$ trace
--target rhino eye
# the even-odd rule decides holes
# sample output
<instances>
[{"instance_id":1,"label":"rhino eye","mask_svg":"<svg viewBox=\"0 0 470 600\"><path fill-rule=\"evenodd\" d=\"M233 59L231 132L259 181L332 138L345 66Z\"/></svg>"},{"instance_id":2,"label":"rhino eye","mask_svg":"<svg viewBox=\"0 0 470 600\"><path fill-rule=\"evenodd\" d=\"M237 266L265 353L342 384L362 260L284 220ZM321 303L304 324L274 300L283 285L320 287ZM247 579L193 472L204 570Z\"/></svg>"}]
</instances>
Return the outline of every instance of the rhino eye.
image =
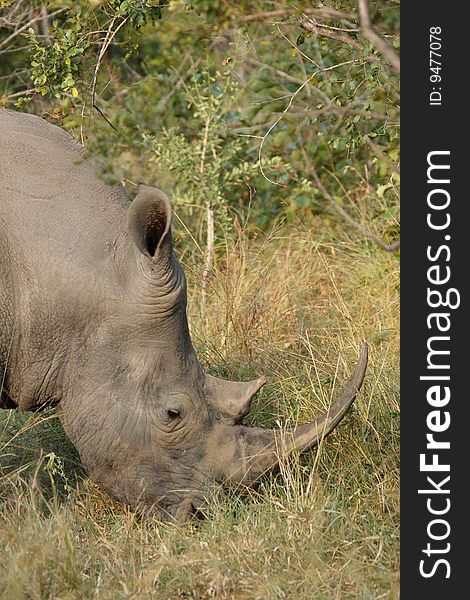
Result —
<instances>
[{"instance_id":1,"label":"rhino eye","mask_svg":"<svg viewBox=\"0 0 470 600\"><path fill-rule=\"evenodd\" d=\"M170 419L173 420L179 417L180 415L180 411L175 409L168 409L167 414Z\"/></svg>"}]
</instances>

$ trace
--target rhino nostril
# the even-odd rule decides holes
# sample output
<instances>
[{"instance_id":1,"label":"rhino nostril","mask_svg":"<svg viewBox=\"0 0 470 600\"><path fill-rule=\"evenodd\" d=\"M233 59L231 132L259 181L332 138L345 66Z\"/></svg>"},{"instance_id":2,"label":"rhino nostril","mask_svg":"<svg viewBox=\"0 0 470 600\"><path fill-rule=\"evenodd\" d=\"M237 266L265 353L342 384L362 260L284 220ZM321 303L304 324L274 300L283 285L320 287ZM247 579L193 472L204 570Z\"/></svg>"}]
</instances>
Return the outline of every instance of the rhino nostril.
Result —
<instances>
[{"instance_id":1,"label":"rhino nostril","mask_svg":"<svg viewBox=\"0 0 470 600\"><path fill-rule=\"evenodd\" d=\"M182 522L186 522L190 521L194 519L200 520L206 518L202 511L202 507L196 506L194 500L195 500L193 496L189 496L191 497L187 497L181 501L176 510L175 515L176 520Z\"/></svg>"}]
</instances>

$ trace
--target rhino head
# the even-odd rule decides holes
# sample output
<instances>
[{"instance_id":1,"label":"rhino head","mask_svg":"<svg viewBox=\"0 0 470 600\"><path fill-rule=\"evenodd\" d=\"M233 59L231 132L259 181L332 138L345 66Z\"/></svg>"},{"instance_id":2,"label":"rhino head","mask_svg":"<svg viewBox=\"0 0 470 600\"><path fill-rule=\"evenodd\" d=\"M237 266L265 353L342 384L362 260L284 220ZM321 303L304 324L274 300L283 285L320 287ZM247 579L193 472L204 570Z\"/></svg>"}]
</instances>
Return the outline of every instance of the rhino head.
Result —
<instances>
[{"instance_id":1,"label":"rhino head","mask_svg":"<svg viewBox=\"0 0 470 600\"><path fill-rule=\"evenodd\" d=\"M328 412L314 421L291 430L274 430L245 426L243 420L249 412L252 399L265 382L264 376L249 382L225 381L204 373L197 359L189 334L186 313L186 285L184 273L173 251L171 230L172 208L164 193L154 188L142 186L127 212L127 230L117 251L122 253L122 262L114 279L112 297L102 297L100 316L82 347L75 348L79 366L73 397L64 397L60 404L60 416L66 432L78 449L90 477L120 501L184 521L203 506L208 489L227 485L252 484L294 449L302 451L313 447L339 423L352 403L364 377L367 361L367 346L363 349L357 367L339 399Z\"/></svg>"}]
</instances>

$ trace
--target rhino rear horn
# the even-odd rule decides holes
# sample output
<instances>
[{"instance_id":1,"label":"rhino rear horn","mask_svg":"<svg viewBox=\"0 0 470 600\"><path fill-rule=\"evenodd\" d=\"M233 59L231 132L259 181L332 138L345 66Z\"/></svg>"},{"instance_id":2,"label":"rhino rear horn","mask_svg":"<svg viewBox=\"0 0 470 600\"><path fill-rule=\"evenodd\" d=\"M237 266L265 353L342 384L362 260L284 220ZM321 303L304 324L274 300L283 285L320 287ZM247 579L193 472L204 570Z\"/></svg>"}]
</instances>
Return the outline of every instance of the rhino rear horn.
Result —
<instances>
[{"instance_id":1,"label":"rhino rear horn","mask_svg":"<svg viewBox=\"0 0 470 600\"><path fill-rule=\"evenodd\" d=\"M262 376L257 379L245 382L228 381L217 378L210 375L205 375L205 392L207 400L215 407L224 419L234 423L239 423L249 412L252 399L260 389L266 382L266 378Z\"/></svg>"},{"instance_id":2,"label":"rhino rear horn","mask_svg":"<svg viewBox=\"0 0 470 600\"><path fill-rule=\"evenodd\" d=\"M160 189L140 184L138 193L128 210L128 231L134 243L141 253L149 257L153 257L164 241L169 241L171 246L171 233L172 211L170 203L165 193Z\"/></svg>"}]
</instances>

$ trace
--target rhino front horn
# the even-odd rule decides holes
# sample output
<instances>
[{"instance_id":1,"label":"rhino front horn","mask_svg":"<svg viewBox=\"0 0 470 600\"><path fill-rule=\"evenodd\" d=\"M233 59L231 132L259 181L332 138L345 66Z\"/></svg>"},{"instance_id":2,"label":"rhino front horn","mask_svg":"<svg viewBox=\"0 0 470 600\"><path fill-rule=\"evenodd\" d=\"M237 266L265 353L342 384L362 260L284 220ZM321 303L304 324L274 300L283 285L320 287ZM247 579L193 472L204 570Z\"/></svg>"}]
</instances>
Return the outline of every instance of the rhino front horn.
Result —
<instances>
[{"instance_id":1,"label":"rhino front horn","mask_svg":"<svg viewBox=\"0 0 470 600\"><path fill-rule=\"evenodd\" d=\"M269 470L276 466L280 461L294 450L301 452L314 447L338 425L349 409L361 387L366 371L368 359L368 346L364 344L356 367L339 398L328 411L312 422L288 430L269 430L252 427L240 426L239 436L240 440L236 453L237 457L230 466L231 470L228 480L233 482L252 483ZM246 449L243 453L241 448Z\"/></svg>"}]
</instances>

